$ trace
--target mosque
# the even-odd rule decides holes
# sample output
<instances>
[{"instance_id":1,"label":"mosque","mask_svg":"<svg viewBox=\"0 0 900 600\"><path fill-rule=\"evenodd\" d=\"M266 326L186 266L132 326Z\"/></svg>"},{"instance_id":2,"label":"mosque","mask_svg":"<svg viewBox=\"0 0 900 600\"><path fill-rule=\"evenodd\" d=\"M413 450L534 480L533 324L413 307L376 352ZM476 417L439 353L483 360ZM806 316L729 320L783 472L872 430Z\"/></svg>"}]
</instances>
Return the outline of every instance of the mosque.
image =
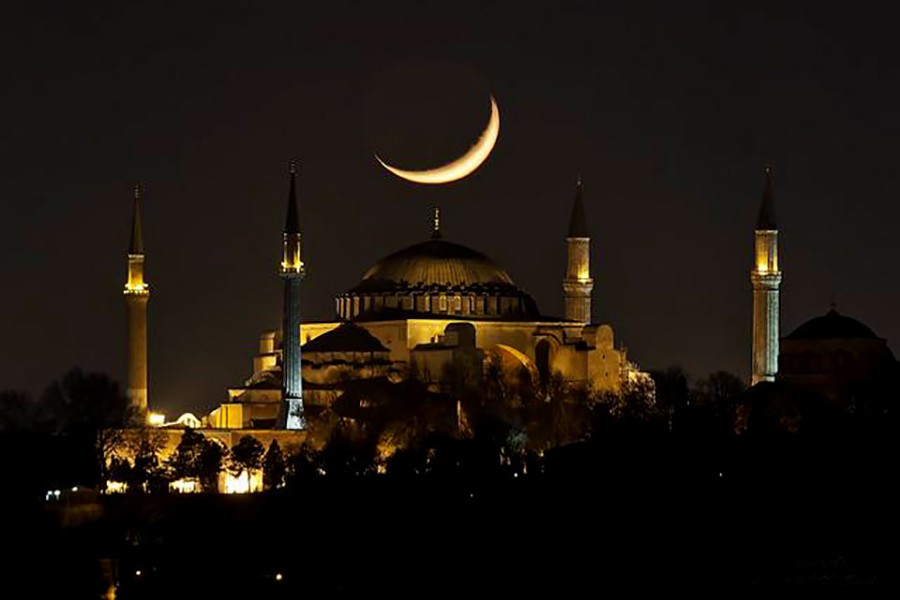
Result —
<instances>
[{"instance_id":1,"label":"mosque","mask_svg":"<svg viewBox=\"0 0 900 600\"><path fill-rule=\"evenodd\" d=\"M376 382L383 387L414 380L424 385L431 398L446 397L455 381L482 381L490 368L544 390L552 379L600 393L618 391L627 383L653 384L614 342L613 327L593 321L589 233L580 178L576 185L568 231L560 241L567 247L567 261L561 284L565 302L563 317L543 315L535 301L502 267L482 253L444 238L440 225L440 212L435 208L430 236L374 262L355 286L335 296L334 319L300 323L299 310L305 266L302 259L296 172L291 168L280 273L284 283L283 327L262 333L250 376L230 389L219 406L199 418L190 413L168 422L162 414L149 410L146 317L150 290L144 279L144 255L139 196L136 190L125 296L128 319L128 358L127 395L129 402L169 435L168 450L174 449L185 427L200 428L204 434L230 447L247 434L267 444L276 438L284 448L310 441L310 424L324 418L356 382ZM771 173L768 169L754 236L754 261L751 275L753 314L750 399L801 393L839 404L887 381L897 381L900 367L884 340L863 324L834 310L802 324L786 337L780 335L779 296L782 277ZM461 424L466 418L458 401L454 421Z\"/></svg>"},{"instance_id":2,"label":"mosque","mask_svg":"<svg viewBox=\"0 0 900 600\"><path fill-rule=\"evenodd\" d=\"M146 312L150 291L142 276L144 262L139 197L136 192L125 296L128 310L128 398L156 425L199 427L226 443L250 432L266 432L292 442L302 439L309 420L325 412L344 393L348 381L369 379L397 383L413 377L424 383L431 392L440 393L455 379L481 379L489 365L499 366L507 377L527 377L534 386L546 385L552 377L598 392L617 392L625 381L650 381L614 342L613 327L593 321L589 233L580 178L575 187L568 232L559 239L567 247L567 264L561 281L566 313L560 317L544 315L535 301L502 267L481 252L446 239L441 230L439 209L435 208L430 234L422 241L375 261L354 287L336 295L334 319L300 323L299 308L305 266L302 259L296 172L291 168L280 273L285 285L282 329L262 333L250 376L229 390L222 404L201 418L188 414L171 423L148 406Z\"/></svg>"},{"instance_id":3,"label":"mosque","mask_svg":"<svg viewBox=\"0 0 900 600\"><path fill-rule=\"evenodd\" d=\"M884 339L876 335L872 329L855 319L839 313L833 304L827 313L804 322L784 337L780 336L779 295L782 273L779 263L778 236L771 171L767 168L762 201L755 229L755 258L751 276L753 292L752 386L743 396L736 426L740 431L756 418L782 428L795 429L798 419L797 405L806 405L808 413L830 411L834 414L870 409L900 392L900 365Z\"/></svg>"}]
</instances>

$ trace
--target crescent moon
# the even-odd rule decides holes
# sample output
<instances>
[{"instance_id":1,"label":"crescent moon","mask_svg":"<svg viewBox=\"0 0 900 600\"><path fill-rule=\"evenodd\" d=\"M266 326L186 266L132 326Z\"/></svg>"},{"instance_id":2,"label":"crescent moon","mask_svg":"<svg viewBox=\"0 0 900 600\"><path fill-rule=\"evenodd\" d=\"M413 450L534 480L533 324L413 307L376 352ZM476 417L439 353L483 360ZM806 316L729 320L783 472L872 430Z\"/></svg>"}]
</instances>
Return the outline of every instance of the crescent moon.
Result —
<instances>
[{"instance_id":1,"label":"crescent moon","mask_svg":"<svg viewBox=\"0 0 900 600\"><path fill-rule=\"evenodd\" d=\"M477 141L467 152L457 159L445 165L431 169L415 171L400 169L387 164L375 153L375 158L384 168L400 178L413 182L423 184L443 184L461 179L471 174L488 158L499 136L500 124L499 108L495 100L491 95L491 114L487 126Z\"/></svg>"}]
</instances>

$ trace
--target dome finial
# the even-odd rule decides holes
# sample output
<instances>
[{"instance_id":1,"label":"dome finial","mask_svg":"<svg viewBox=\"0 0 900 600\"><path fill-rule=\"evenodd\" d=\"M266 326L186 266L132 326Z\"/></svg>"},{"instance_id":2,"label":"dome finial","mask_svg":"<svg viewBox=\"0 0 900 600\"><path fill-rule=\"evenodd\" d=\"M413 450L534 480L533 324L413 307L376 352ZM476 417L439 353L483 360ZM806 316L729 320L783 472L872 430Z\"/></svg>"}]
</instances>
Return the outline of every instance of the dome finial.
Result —
<instances>
[{"instance_id":1,"label":"dome finial","mask_svg":"<svg viewBox=\"0 0 900 600\"><path fill-rule=\"evenodd\" d=\"M440 224L440 210L439 206L435 205L431 207L432 211L432 228L431 239L441 239Z\"/></svg>"}]
</instances>

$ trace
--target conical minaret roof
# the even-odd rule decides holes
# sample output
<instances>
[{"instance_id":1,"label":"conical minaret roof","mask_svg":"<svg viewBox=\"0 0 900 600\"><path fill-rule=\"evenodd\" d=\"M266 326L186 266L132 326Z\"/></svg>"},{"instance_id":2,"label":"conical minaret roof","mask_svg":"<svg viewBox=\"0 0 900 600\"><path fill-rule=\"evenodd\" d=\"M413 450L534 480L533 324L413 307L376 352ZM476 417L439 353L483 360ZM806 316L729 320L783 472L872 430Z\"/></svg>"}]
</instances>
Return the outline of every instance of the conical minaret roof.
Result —
<instances>
[{"instance_id":1,"label":"conical minaret roof","mask_svg":"<svg viewBox=\"0 0 900 600\"><path fill-rule=\"evenodd\" d=\"M589 238L590 234L587 227L585 212L583 202L583 186L580 176L576 184L576 190L574 202L569 225L568 237L573 238Z\"/></svg>"},{"instance_id":2,"label":"conical minaret roof","mask_svg":"<svg viewBox=\"0 0 900 600\"><path fill-rule=\"evenodd\" d=\"M132 227L129 248L129 254L140 255L144 253L144 247L143 242L140 209L140 189L139 185L135 185L134 192L134 207Z\"/></svg>"},{"instance_id":3,"label":"conical minaret roof","mask_svg":"<svg viewBox=\"0 0 900 600\"><path fill-rule=\"evenodd\" d=\"M284 233L291 234L296 234L300 233L298 208L296 188L296 170L295 165L291 162L290 171L290 183L289 194Z\"/></svg>"},{"instance_id":4,"label":"conical minaret roof","mask_svg":"<svg viewBox=\"0 0 900 600\"><path fill-rule=\"evenodd\" d=\"M775 216L773 184L771 174L771 168L766 166L766 180L756 227L756 231L774 230L778 229Z\"/></svg>"}]
</instances>

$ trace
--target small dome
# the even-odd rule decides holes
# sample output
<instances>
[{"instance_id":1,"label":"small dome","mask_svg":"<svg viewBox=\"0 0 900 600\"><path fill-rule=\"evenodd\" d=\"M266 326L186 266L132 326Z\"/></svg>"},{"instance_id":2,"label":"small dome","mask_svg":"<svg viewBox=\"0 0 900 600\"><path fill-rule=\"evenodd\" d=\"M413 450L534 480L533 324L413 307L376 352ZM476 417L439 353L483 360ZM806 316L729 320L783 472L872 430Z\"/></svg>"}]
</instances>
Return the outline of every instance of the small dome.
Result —
<instances>
[{"instance_id":1,"label":"small dome","mask_svg":"<svg viewBox=\"0 0 900 600\"><path fill-rule=\"evenodd\" d=\"M798 327L785 339L879 339L877 335L867 326L857 320L840 314L836 310L832 309L823 316L813 318Z\"/></svg>"},{"instance_id":2,"label":"small dome","mask_svg":"<svg viewBox=\"0 0 900 600\"><path fill-rule=\"evenodd\" d=\"M389 349L384 346L379 339L374 336L365 329L349 322L344 322L336 328L313 339L302 346L301 351L305 353L312 352L371 352L388 353Z\"/></svg>"},{"instance_id":3,"label":"small dome","mask_svg":"<svg viewBox=\"0 0 900 600\"><path fill-rule=\"evenodd\" d=\"M440 239L432 239L395 252L380 260L367 270L362 280L353 291L390 291L414 287L465 288L479 286L487 288L515 288L515 284L507 273L486 256L465 246Z\"/></svg>"}]
</instances>

